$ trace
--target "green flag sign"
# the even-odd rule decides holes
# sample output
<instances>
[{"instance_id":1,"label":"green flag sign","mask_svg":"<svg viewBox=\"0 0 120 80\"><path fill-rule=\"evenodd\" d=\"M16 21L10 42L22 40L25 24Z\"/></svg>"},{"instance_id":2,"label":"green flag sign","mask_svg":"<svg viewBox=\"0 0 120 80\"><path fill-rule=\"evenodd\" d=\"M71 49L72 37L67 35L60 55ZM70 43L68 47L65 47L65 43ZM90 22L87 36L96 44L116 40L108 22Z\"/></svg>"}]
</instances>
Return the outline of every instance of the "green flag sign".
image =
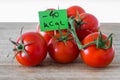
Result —
<instances>
[{"instance_id":1,"label":"green flag sign","mask_svg":"<svg viewBox=\"0 0 120 80\"><path fill-rule=\"evenodd\" d=\"M62 29L67 29L68 27L68 23L67 12L64 8L63 10L50 10L42 11L38 12L39 16L40 26L41 31L45 31L58 30L59 28Z\"/></svg>"}]
</instances>

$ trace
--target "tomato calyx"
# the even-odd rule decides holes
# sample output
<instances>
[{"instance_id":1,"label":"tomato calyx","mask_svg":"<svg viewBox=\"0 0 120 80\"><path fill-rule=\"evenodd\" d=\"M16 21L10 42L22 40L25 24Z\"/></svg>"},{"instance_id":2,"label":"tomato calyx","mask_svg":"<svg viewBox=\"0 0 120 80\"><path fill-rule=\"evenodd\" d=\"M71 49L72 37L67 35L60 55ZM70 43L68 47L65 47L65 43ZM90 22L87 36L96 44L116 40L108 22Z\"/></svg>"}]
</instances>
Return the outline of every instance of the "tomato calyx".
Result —
<instances>
[{"instance_id":1,"label":"tomato calyx","mask_svg":"<svg viewBox=\"0 0 120 80\"><path fill-rule=\"evenodd\" d=\"M91 45L95 44L97 48L108 49L112 47L113 38L112 37L113 34L111 33L104 41L102 37L102 32L100 31L97 39L92 42L88 43L89 44L84 45L84 49L85 48ZM109 45L107 45L105 44L109 41L110 39L110 41ZM93 37L94 37L94 36L93 35Z\"/></svg>"},{"instance_id":2,"label":"tomato calyx","mask_svg":"<svg viewBox=\"0 0 120 80\"><path fill-rule=\"evenodd\" d=\"M104 41L102 37L102 32L100 31L97 39L92 42L88 43L89 44L84 45L84 49L85 48L91 45L95 44L97 48L108 49L112 47L113 38L112 37L113 34L111 33ZM107 45L105 44L109 41L110 39L110 41L109 45Z\"/></svg>"},{"instance_id":3,"label":"tomato calyx","mask_svg":"<svg viewBox=\"0 0 120 80\"><path fill-rule=\"evenodd\" d=\"M84 15L81 19L80 16L80 15L77 10L77 14L78 20L75 20L76 26L75 27L79 29L82 29L81 26L82 25L87 23L82 21L83 20L85 16Z\"/></svg>"},{"instance_id":4,"label":"tomato calyx","mask_svg":"<svg viewBox=\"0 0 120 80\"><path fill-rule=\"evenodd\" d=\"M68 30L66 34L63 34L59 26L58 27L58 31L60 35L61 36L52 36L52 37L57 39L56 42L62 42L63 41L65 45L67 43L65 42L72 39L72 37L69 37L71 33L70 33Z\"/></svg>"},{"instance_id":5,"label":"tomato calyx","mask_svg":"<svg viewBox=\"0 0 120 80\"><path fill-rule=\"evenodd\" d=\"M63 41L65 45L67 41L72 39L72 37L69 37L70 33L65 34L67 35L60 34L60 37L56 36L52 36L57 39L56 42L62 42Z\"/></svg>"},{"instance_id":6,"label":"tomato calyx","mask_svg":"<svg viewBox=\"0 0 120 80\"><path fill-rule=\"evenodd\" d=\"M18 53L19 55L19 52L24 52L25 55L30 59L29 55L28 54L25 49L25 46L29 45L33 42L28 42L25 44L23 43L22 34L23 27L22 26L20 33L20 43L14 42L16 41L11 40L11 38L9 38L9 41L17 47L13 49L13 51L17 51L17 52L13 58L15 58Z\"/></svg>"},{"instance_id":7,"label":"tomato calyx","mask_svg":"<svg viewBox=\"0 0 120 80\"><path fill-rule=\"evenodd\" d=\"M13 51L18 51L19 52L24 51L24 49L25 45L23 44L20 44L16 45L17 47L18 48L14 48Z\"/></svg>"}]
</instances>

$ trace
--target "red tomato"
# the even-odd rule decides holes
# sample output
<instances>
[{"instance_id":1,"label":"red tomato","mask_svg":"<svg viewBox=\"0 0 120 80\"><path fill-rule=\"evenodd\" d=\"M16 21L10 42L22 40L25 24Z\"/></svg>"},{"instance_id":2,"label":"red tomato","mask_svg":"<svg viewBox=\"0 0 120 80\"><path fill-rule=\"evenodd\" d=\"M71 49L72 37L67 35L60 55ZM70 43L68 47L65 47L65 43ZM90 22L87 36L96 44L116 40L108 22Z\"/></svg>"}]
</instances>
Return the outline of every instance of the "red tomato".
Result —
<instances>
[{"instance_id":1,"label":"red tomato","mask_svg":"<svg viewBox=\"0 0 120 80\"><path fill-rule=\"evenodd\" d=\"M78 14L85 13L85 11L82 7L78 6L72 6L67 9L67 13L68 17L72 16L76 17L77 16L77 12L80 13Z\"/></svg>"},{"instance_id":2,"label":"red tomato","mask_svg":"<svg viewBox=\"0 0 120 80\"><path fill-rule=\"evenodd\" d=\"M81 41L89 34L95 32L97 32L99 28L99 23L97 19L94 15L88 13L84 13L80 14L80 17L81 21L77 23L81 25L77 27L76 30L77 35L80 41ZM77 22L78 20L78 15L76 18ZM82 23L84 24L81 24Z\"/></svg>"},{"instance_id":3,"label":"red tomato","mask_svg":"<svg viewBox=\"0 0 120 80\"><path fill-rule=\"evenodd\" d=\"M16 43L17 44L19 44L15 46L15 50L16 48L15 52L17 61L21 64L25 66L33 66L38 65L45 59L47 52L47 46L45 41L41 35L35 32L29 32L22 34L22 41L21 43L21 38L19 37Z\"/></svg>"},{"instance_id":4,"label":"red tomato","mask_svg":"<svg viewBox=\"0 0 120 80\"><path fill-rule=\"evenodd\" d=\"M93 45L91 45L87 47L83 50L82 49L80 53L83 60L86 64L92 67L105 67L112 62L112 61L114 57L115 51L113 47L113 45L111 48L105 49L101 48L97 48L95 44ZM90 34L85 38L84 39L82 42L83 44L84 45L89 43L92 42L98 38L99 33L98 32L94 32L96 33ZM103 41L104 40L108 37L104 34L102 34ZM109 39L105 45L109 45L110 44L110 40Z\"/></svg>"},{"instance_id":5,"label":"red tomato","mask_svg":"<svg viewBox=\"0 0 120 80\"><path fill-rule=\"evenodd\" d=\"M59 63L68 63L72 62L77 58L79 54L79 50L76 44L73 39L68 40L67 39L65 44L63 41L56 41L59 39L53 38L52 38L49 43L48 47L48 51L51 58L55 61ZM55 36L60 37L60 35L58 34ZM66 34L65 32L64 35Z\"/></svg>"},{"instance_id":6,"label":"red tomato","mask_svg":"<svg viewBox=\"0 0 120 80\"><path fill-rule=\"evenodd\" d=\"M46 32L42 31L44 32L40 31L40 27L38 23L37 30L37 32L41 34L45 40L48 45L49 40L53 37L51 36L54 36L54 31L44 31Z\"/></svg>"}]
</instances>

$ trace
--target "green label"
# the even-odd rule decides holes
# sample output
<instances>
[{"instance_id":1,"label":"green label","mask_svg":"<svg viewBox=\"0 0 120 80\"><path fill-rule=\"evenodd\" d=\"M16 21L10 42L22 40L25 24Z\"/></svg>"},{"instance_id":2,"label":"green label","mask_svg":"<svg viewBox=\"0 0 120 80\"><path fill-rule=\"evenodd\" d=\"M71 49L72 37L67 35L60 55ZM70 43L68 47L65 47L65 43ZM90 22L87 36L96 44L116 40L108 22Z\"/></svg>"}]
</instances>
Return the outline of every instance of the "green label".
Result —
<instances>
[{"instance_id":1,"label":"green label","mask_svg":"<svg viewBox=\"0 0 120 80\"><path fill-rule=\"evenodd\" d=\"M40 11L39 14L40 27L41 31L45 31L58 30L59 28L62 29L67 29L68 27L68 23L67 12L64 8L63 10L54 10Z\"/></svg>"}]
</instances>

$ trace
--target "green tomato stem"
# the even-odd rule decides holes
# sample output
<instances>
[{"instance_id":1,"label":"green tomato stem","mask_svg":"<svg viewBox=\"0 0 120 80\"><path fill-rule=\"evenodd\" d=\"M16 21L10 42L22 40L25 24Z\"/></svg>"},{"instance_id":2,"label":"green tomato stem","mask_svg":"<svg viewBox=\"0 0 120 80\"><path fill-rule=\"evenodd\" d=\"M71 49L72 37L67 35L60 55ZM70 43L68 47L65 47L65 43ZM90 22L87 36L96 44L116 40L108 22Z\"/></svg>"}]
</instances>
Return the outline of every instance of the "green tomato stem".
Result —
<instances>
[{"instance_id":1,"label":"green tomato stem","mask_svg":"<svg viewBox=\"0 0 120 80\"><path fill-rule=\"evenodd\" d=\"M93 41L94 42L91 42L83 46L79 40L76 33L76 29L74 29L78 26L74 26L74 24L76 21L74 17L70 17L68 20L70 25L70 28L68 29L72 34L76 42L79 49L82 50L87 47L91 45L95 44L97 48L107 49L112 47L112 42L113 38L112 40L112 34L111 34L106 38L108 39L103 40L102 36L102 32L100 30L99 34L98 39ZM110 44L107 46L106 44L108 41L109 40L110 40Z\"/></svg>"},{"instance_id":2,"label":"green tomato stem","mask_svg":"<svg viewBox=\"0 0 120 80\"><path fill-rule=\"evenodd\" d=\"M78 38L76 32L75 28L74 23L75 22L74 17L70 17L69 19L69 23L71 26L69 30L72 34L77 44L78 48L82 50L83 48L84 50L84 48Z\"/></svg>"},{"instance_id":3,"label":"green tomato stem","mask_svg":"<svg viewBox=\"0 0 120 80\"><path fill-rule=\"evenodd\" d=\"M98 40L91 42L83 46L84 49L87 47L91 45L96 44L96 41Z\"/></svg>"}]
</instances>

